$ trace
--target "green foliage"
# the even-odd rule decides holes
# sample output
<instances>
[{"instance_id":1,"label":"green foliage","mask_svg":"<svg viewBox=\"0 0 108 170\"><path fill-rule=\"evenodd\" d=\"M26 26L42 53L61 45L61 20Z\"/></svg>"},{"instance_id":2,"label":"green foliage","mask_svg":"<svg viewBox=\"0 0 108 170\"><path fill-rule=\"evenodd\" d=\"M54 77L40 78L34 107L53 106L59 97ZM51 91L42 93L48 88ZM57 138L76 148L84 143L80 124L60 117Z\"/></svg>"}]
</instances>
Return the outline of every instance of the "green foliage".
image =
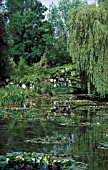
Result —
<instances>
[{"instance_id":1,"label":"green foliage","mask_svg":"<svg viewBox=\"0 0 108 170\"><path fill-rule=\"evenodd\" d=\"M68 52L67 50L67 46L66 41L65 39L61 37L61 38L52 39L52 46L50 46L50 45L46 47L46 51L45 54L48 60L48 62L50 66L50 67L61 66L65 64L71 63L71 57L70 57Z\"/></svg>"},{"instance_id":2,"label":"green foliage","mask_svg":"<svg viewBox=\"0 0 108 170\"><path fill-rule=\"evenodd\" d=\"M108 1L106 0L98 0L99 5L103 5L106 10L108 11Z\"/></svg>"},{"instance_id":3,"label":"green foliage","mask_svg":"<svg viewBox=\"0 0 108 170\"><path fill-rule=\"evenodd\" d=\"M9 19L8 30L9 36L8 40L10 48L10 55L13 56L15 63L18 63L19 61L21 56L23 56L25 59L28 65L30 65L39 61L45 50L46 41L45 36L47 34L49 34L49 26L47 21L45 21L45 19L44 12L45 12L47 8L44 6L43 6L41 2L36 0L32 1L33 0L19 1L13 0L9 1L9 0L7 2L7 8L9 15Z\"/></svg>"},{"instance_id":4,"label":"green foliage","mask_svg":"<svg viewBox=\"0 0 108 170\"><path fill-rule=\"evenodd\" d=\"M41 169L39 170L45 169L45 170L49 169L49 167L56 170L58 169L67 170L65 169L72 170L70 169L78 170L82 170L80 169L86 170L88 165L82 162L78 162L72 158L67 158L59 157L51 155L40 153L41 154L34 152L14 152L12 153L7 153L6 155L0 156L0 164L6 168L10 169L11 166L16 169L21 169L19 168L26 169Z\"/></svg>"},{"instance_id":5,"label":"green foliage","mask_svg":"<svg viewBox=\"0 0 108 170\"><path fill-rule=\"evenodd\" d=\"M5 89L0 89L0 101L1 105L6 106L21 106L23 105L26 98L27 93L25 92L27 91L25 91L20 87L16 85L10 86L10 85L4 88Z\"/></svg>"},{"instance_id":6,"label":"green foliage","mask_svg":"<svg viewBox=\"0 0 108 170\"><path fill-rule=\"evenodd\" d=\"M46 56L48 60L50 66L52 67L57 66L61 66L65 64L72 63L71 58L68 51L67 50L67 27L68 13L70 9L74 9L73 10L79 6L81 6L85 4L80 0L74 0L76 1L70 0L61 0L58 2L58 6L53 3L50 5L49 10L48 16L48 20L51 24L54 34L54 36L50 37L49 41L48 41L49 43L46 48Z\"/></svg>"},{"instance_id":7,"label":"green foliage","mask_svg":"<svg viewBox=\"0 0 108 170\"><path fill-rule=\"evenodd\" d=\"M58 6L57 6L53 3L51 4L49 8L48 19L51 23L54 30L55 34L57 37L61 37L61 36L66 38L67 34L67 28L68 14L70 10L73 10L79 7L80 6L84 6L84 2L81 0L61 0L58 2Z\"/></svg>"},{"instance_id":8,"label":"green foliage","mask_svg":"<svg viewBox=\"0 0 108 170\"><path fill-rule=\"evenodd\" d=\"M48 66L48 62L46 56L44 54L41 58L41 60L37 63L34 64L34 68L36 72L41 70L42 69L46 69L50 66Z\"/></svg>"},{"instance_id":9,"label":"green foliage","mask_svg":"<svg viewBox=\"0 0 108 170\"><path fill-rule=\"evenodd\" d=\"M68 48L73 61L74 62L75 62L77 67L80 71L80 72L84 71L86 72L86 76L88 83L88 91L92 92L93 90L93 85L96 90L101 96L105 96L108 92L108 86L107 88L108 82L108 50L107 46L108 42L108 27L107 16L107 12L104 7L101 6L97 8L95 5L92 5L87 7L76 9L78 10L71 11L69 17L70 19L68 23L69 28L68 41Z\"/></svg>"},{"instance_id":10,"label":"green foliage","mask_svg":"<svg viewBox=\"0 0 108 170\"><path fill-rule=\"evenodd\" d=\"M46 79L46 75L45 73L48 68L47 60L45 56L43 56L40 61L32 66L32 67L27 65L24 59L25 58L21 58L19 62L18 66L12 61L14 65L13 71L14 70L13 74L11 75L11 79L14 83L18 84L22 84L25 83L29 90L30 84L34 85L34 87L33 92L41 94L42 93L47 93L49 90L47 83L44 84L46 84L43 90L42 84L45 80Z\"/></svg>"},{"instance_id":11,"label":"green foliage","mask_svg":"<svg viewBox=\"0 0 108 170\"><path fill-rule=\"evenodd\" d=\"M23 84L23 81L22 81L25 76L29 76L29 75L31 72L32 71L30 66L27 65L25 59L24 58L20 58L20 60L17 66L14 61L11 59L10 63L11 63L13 70L10 77L13 82L16 83L22 82Z\"/></svg>"},{"instance_id":12,"label":"green foliage","mask_svg":"<svg viewBox=\"0 0 108 170\"><path fill-rule=\"evenodd\" d=\"M51 83L49 82L44 82L44 93L48 93L51 92Z\"/></svg>"},{"instance_id":13,"label":"green foliage","mask_svg":"<svg viewBox=\"0 0 108 170\"><path fill-rule=\"evenodd\" d=\"M14 66L14 70L15 70L14 74L11 76L11 80L15 83L17 84L21 84L25 83L29 90L30 84L34 85L34 89L31 91L33 92L41 94L44 93L49 93L51 89L51 86L50 79L55 78L53 79L57 79L57 81L62 81L66 82L65 81L68 76L70 80L71 80L72 84L75 88L81 88L80 83L79 71L78 73L76 70L75 65L68 64L68 65L61 66L52 68L49 68L48 63L48 62L45 56L43 56L39 62L35 64L31 67L28 67L23 59L20 61L18 67Z\"/></svg>"},{"instance_id":14,"label":"green foliage","mask_svg":"<svg viewBox=\"0 0 108 170\"><path fill-rule=\"evenodd\" d=\"M19 77L19 79L23 77L25 75L29 75L30 69L30 68L26 63L25 59L23 58L21 58L18 64L19 65L15 67L16 76L17 74Z\"/></svg>"},{"instance_id":15,"label":"green foliage","mask_svg":"<svg viewBox=\"0 0 108 170\"><path fill-rule=\"evenodd\" d=\"M6 36L7 36L5 25L5 19L6 21L5 12L3 9L2 5L2 1L1 0L0 7L0 79L3 80L8 77L9 77L10 70L11 70L10 68L8 54L8 48Z\"/></svg>"},{"instance_id":16,"label":"green foliage","mask_svg":"<svg viewBox=\"0 0 108 170\"><path fill-rule=\"evenodd\" d=\"M66 78L69 78L72 84L73 89L73 91L75 87L77 89L81 88L81 87L80 83L81 85L80 79L79 72L76 70L75 65L68 64L68 65L61 66L48 69L46 72L47 78L49 79L53 78L58 80L56 81L63 81L65 84Z\"/></svg>"},{"instance_id":17,"label":"green foliage","mask_svg":"<svg viewBox=\"0 0 108 170\"><path fill-rule=\"evenodd\" d=\"M99 4L104 3L108 2L106 1L108 0L98 0L98 2Z\"/></svg>"}]
</instances>

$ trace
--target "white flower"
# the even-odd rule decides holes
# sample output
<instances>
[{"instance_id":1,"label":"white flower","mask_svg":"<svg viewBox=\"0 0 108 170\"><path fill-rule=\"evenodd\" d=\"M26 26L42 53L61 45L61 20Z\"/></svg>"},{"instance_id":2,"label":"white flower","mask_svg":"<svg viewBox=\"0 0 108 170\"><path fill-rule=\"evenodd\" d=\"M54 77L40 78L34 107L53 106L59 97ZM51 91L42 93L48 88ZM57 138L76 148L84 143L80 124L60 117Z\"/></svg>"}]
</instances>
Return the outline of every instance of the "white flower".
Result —
<instances>
[{"instance_id":1,"label":"white flower","mask_svg":"<svg viewBox=\"0 0 108 170\"><path fill-rule=\"evenodd\" d=\"M22 88L25 89L26 89L26 85L24 84L22 84Z\"/></svg>"},{"instance_id":2,"label":"white flower","mask_svg":"<svg viewBox=\"0 0 108 170\"><path fill-rule=\"evenodd\" d=\"M51 84L54 80L52 79L50 79Z\"/></svg>"},{"instance_id":3,"label":"white flower","mask_svg":"<svg viewBox=\"0 0 108 170\"><path fill-rule=\"evenodd\" d=\"M61 70L61 73L64 73L65 71L66 70Z\"/></svg>"},{"instance_id":4,"label":"white flower","mask_svg":"<svg viewBox=\"0 0 108 170\"><path fill-rule=\"evenodd\" d=\"M8 163L9 159L10 158L6 158L6 162Z\"/></svg>"}]
</instances>

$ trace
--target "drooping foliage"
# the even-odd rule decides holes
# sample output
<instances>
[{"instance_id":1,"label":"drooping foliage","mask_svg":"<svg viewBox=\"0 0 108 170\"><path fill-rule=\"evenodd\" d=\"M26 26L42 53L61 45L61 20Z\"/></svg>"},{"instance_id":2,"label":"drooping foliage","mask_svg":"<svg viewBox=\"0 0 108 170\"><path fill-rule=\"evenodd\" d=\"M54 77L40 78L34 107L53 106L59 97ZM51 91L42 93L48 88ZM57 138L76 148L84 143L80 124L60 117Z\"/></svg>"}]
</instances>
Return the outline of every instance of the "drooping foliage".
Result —
<instances>
[{"instance_id":1,"label":"drooping foliage","mask_svg":"<svg viewBox=\"0 0 108 170\"><path fill-rule=\"evenodd\" d=\"M101 5L103 5L106 10L108 11L108 0L98 0L98 4Z\"/></svg>"},{"instance_id":2,"label":"drooping foliage","mask_svg":"<svg viewBox=\"0 0 108 170\"><path fill-rule=\"evenodd\" d=\"M70 19L68 23L69 28L68 39L68 48L73 61L75 62L77 67L80 71L81 72L86 72L86 76L88 84L88 92L92 92L94 88L101 96L105 96L108 92L108 23L107 12L103 6L97 7L95 5L91 5L89 6L84 8L80 8L76 10L70 12L69 17Z\"/></svg>"},{"instance_id":3,"label":"drooping foliage","mask_svg":"<svg viewBox=\"0 0 108 170\"><path fill-rule=\"evenodd\" d=\"M99 5L101 3L106 3L108 1L106 0L98 0Z\"/></svg>"},{"instance_id":4,"label":"drooping foliage","mask_svg":"<svg viewBox=\"0 0 108 170\"><path fill-rule=\"evenodd\" d=\"M43 35L48 34L49 30L49 26L47 20L46 22L44 12L48 9L44 6L43 6L41 2L37 0L18 0L20 1L14 0L7 0L7 8L9 15L9 21L8 28L9 34L10 54L12 56L13 56L15 62L18 63L20 59L20 57L24 57L28 65L36 62L39 61L45 50L45 45L46 43L45 36Z\"/></svg>"}]
</instances>

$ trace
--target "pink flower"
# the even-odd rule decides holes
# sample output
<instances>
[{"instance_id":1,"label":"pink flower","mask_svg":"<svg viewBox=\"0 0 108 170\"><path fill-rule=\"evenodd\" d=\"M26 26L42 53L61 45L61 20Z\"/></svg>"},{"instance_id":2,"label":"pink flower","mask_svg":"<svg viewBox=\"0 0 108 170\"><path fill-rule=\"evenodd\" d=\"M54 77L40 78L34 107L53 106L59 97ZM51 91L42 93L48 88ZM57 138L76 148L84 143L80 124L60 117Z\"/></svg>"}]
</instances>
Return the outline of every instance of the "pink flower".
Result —
<instances>
[{"instance_id":1,"label":"pink flower","mask_svg":"<svg viewBox=\"0 0 108 170\"><path fill-rule=\"evenodd\" d=\"M57 167L56 163L55 165L56 160L53 160L52 163L52 168L56 169Z\"/></svg>"},{"instance_id":2,"label":"pink flower","mask_svg":"<svg viewBox=\"0 0 108 170\"><path fill-rule=\"evenodd\" d=\"M26 169L30 169L30 165L28 163L25 167Z\"/></svg>"}]
</instances>

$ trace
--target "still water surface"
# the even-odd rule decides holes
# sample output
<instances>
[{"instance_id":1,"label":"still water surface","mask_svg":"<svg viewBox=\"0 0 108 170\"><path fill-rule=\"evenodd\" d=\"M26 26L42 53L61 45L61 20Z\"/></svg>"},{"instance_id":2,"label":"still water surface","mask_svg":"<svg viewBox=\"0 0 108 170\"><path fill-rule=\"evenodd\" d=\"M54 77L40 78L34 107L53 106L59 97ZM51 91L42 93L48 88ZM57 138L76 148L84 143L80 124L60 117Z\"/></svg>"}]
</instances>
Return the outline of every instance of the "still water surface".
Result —
<instances>
[{"instance_id":1,"label":"still water surface","mask_svg":"<svg viewBox=\"0 0 108 170\"><path fill-rule=\"evenodd\" d=\"M34 107L28 108L1 108L0 111L0 155L4 155L8 152L24 152L22 151L30 152L47 153L51 154L58 155L74 156L77 160L88 164L88 170L108 170L108 108L100 107L93 107L87 106L89 107L82 106L76 109L70 105L66 106L66 105L53 106L51 102L47 100L46 102L42 100Z\"/></svg>"}]
</instances>

